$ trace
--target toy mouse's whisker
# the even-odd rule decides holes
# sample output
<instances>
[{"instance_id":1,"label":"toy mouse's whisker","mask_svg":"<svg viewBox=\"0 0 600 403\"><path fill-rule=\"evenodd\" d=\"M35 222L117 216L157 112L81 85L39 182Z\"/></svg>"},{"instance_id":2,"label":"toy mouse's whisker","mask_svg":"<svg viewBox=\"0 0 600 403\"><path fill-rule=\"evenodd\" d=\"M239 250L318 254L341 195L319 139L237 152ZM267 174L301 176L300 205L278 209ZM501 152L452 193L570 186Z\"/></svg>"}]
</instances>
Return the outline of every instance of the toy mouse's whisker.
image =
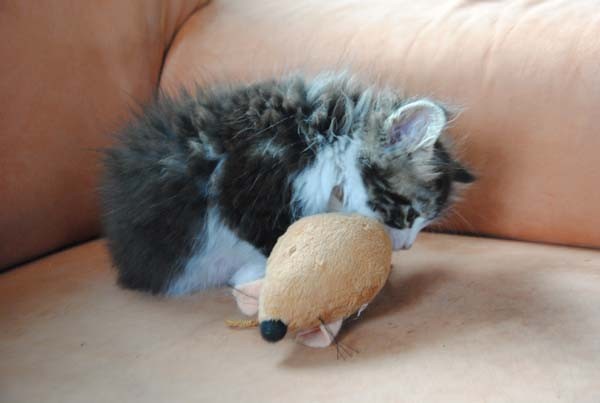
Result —
<instances>
[{"instance_id":1,"label":"toy mouse's whisker","mask_svg":"<svg viewBox=\"0 0 600 403\"><path fill-rule=\"evenodd\" d=\"M350 355L354 355L359 353L359 351L353 348L346 344L339 342L340 345L349 352Z\"/></svg>"},{"instance_id":2,"label":"toy mouse's whisker","mask_svg":"<svg viewBox=\"0 0 600 403\"><path fill-rule=\"evenodd\" d=\"M358 351L353 349L347 345L338 341L335 341L337 354L337 359L341 358L340 357L344 360L346 360L346 358L352 358L356 353L357 355Z\"/></svg>"},{"instance_id":3,"label":"toy mouse's whisker","mask_svg":"<svg viewBox=\"0 0 600 403\"><path fill-rule=\"evenodd\" d=\"M336 346L338 350L338 351L342 352L342 357L345 361L345 358L352 358L354 355L358 354L358 351L352 348L346 344L336 341Z\"/></svg>"},{"instance_id":4,"label":"toy mouse's whisker","mask_svg":"<svg viewBox=\"0 0 600 403\"><path fill-rule=\"evenodd\" d=\"M327 327L324 321L319 317L319 320L323 326L323 328L329 335L332 339L336 347L336 358L338 361L341 357L344 361L348 358L352 358L356 354L358 354L358 351L343 343L338 340L337 335L334 335Z\"/></svg>"},{"instance_id":5,"label":"toy mouse's whisker","mask_svg":"<svg viewBox=\"0 0 600 403\"><path fill-rule=\"evenodd\" d=\"M349 351L344 349L343 346L345 345L340 344L340 349L342 352L343 350L346 357L347 358L352 358L354 354L353 353Z\"/></svg>"}]
</instances>

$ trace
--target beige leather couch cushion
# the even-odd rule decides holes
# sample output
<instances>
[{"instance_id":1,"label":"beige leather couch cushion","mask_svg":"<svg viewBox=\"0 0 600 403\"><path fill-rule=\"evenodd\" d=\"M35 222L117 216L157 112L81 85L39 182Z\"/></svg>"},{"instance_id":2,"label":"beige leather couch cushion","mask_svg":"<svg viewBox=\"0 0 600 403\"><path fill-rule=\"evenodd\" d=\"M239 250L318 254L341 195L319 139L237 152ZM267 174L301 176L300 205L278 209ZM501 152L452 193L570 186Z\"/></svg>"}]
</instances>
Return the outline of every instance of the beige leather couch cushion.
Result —
<instances>
[{"instance_id":1,"label":"beige leather couch cushion","mask_svg":"<svg viewBox=\"0 0 600 403\"><path fill-rule=\"evenodd\" d=\"M53 0L3 0L0 6L0 185L0 269L64 245L97 235L100 230L96 197L99 150L110 142L109 131L113 131L137 103L145 101L156 90L165 51L177 29L203 1L195 0L104 0L100 2Z\"/></svg>"},{"instance_id":2,"label":"beige leather couch cushion","mask_svg":"<svg viewBox=\"0 0 600 403\"><path fill-rule=\"evenodd\" d=\"M0 275L0 401L13 403L198 402L533 402L600 402L600 252L448 235L424 234L413 250L395 254L391 279L376 301L340 336L343 343L359 351L352 359L337 361L335 348L313 350L286 339L275 345L264 343L256 329L234 330L225 327L224 319L241 318L227 288L180 299L163 299L116 288L103 241L90 243Z\"/></svg>"},{"instance_id":3,"label":"beige leather couch cushion","mask_svg":"<svg viewBox=\"0 0 600 403\"><path fill-rule=\"evenodd\" d=\"M181 29L169 54L162 79L163 87L169 89L179 85L225 79L249 80L295 69L311 71L349 66L369 79L375 78L406 90L407 94L430 95L460 104L465 110L454 125L453 133L460 138L466 159L475 167L481 178L458 211L463 218L453 217L444 228L520 239L600 247L600 120L597 115L600 102L600 36L598 32L600 5L594 0L499 1L411 0L333 0L260 0L254 1L218 0L198 13Z\"/></svg>"}]
</instances>

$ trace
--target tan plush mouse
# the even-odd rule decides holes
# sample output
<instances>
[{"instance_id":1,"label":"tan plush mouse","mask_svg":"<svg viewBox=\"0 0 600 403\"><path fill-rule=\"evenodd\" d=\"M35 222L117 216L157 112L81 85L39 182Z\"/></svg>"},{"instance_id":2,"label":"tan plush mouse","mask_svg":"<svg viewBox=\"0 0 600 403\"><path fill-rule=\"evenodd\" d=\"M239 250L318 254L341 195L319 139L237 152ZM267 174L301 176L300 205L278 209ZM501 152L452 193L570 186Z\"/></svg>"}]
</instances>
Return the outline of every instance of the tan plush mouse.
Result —
<instances>
[{"instance_id":1,"label":"tan plush mouse","mask_svg":"<svg viewBox=\"0 0 600 403\"><path fill-rule=\"evenodd\" d=\"M289 332L297 332L296 339L303 344L315 347L324 347L330 345L341 326L342 321L355 313L360 313L382 288L390 273L392 248L391 241L383 225L372 219L357 215L331 213L306 217L294 223L277 242L268 260L265 278L236 288L233 293L242 312L251 315L258 313L261 334L265 340L273 342L280 340Z\"/></svg>"}]
</instances>

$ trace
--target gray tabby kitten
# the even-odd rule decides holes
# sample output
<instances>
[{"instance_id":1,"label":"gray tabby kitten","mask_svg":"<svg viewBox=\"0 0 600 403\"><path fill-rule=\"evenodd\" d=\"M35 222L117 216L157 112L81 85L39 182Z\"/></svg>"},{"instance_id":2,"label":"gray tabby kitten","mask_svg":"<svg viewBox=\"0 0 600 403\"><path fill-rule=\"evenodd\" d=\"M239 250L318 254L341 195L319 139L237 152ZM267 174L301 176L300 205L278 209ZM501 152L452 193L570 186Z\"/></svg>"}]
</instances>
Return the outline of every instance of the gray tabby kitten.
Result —
<instances>
[{"instance_id":1,"label":"gray tabby kitten","mask_svg":"<svg viewBox=\"0 0 600 403\"><path fill-rule=\"evenodd\" d=\"M474 176L450 155L444 132L449 116L442 106L428 99L403 99L391 92L365 89L350 79L333 75L324 75L310 81L298 76L241 86L198 89L193 95L184 92L177 98L163 97L150 105L120 133L120 143L106 153L102 196L105 229L112 258L119 272L119 283L125 287L173 295L228 284L234 285L260 278L264 275L266 260L277 239L292 222L304 216L330 211L353 212L378 219L388 226L395 250L410 247L421 229L441 215L449 206L457 183L470 183Z\"/></svg>"}]
</instances>

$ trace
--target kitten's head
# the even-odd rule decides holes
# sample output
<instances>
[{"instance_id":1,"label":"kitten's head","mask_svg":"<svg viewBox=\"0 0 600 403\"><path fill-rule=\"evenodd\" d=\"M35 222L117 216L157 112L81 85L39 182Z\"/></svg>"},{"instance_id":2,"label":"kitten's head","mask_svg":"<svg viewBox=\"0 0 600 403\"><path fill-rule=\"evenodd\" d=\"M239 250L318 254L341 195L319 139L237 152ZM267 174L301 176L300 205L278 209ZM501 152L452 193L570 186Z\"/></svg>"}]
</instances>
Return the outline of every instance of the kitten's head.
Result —
<instances>
[{"instance_id":1,"label":"kitten's head","mask_svg":"<svg viewBox=\"0 0 600 403\"><path fill-rule=\"evenodd\" d=\"M370 127L375 131L371 147L362 156L363 177L369 196L370 207L379 215L390 231L393 242L394 249L405 249L411 246L420 230L440 216L450 205L458 185L472 183L476 178L450 154L448 140L443 136L449 114L439 105L428 100L416 100L397 107L381 108L378 119Z\"/></svg>"}]
</instances>

